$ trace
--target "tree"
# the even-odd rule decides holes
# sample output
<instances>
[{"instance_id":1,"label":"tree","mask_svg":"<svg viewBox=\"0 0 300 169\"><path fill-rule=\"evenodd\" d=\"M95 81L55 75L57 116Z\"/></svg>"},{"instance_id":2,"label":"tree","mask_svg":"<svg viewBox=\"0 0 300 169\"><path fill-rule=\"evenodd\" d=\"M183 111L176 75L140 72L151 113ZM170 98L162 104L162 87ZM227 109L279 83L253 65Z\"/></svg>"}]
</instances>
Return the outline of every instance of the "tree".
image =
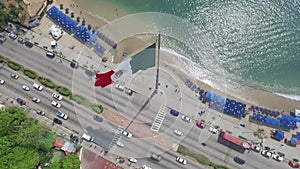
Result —
<instances>
[{"instance_id":1,"label":"tree","mask_svg":"<svg viewBox=\"0 0 300 169\"><path fill-rule=\"evenodd\" d=\"M74 154L69 154L71 155L66 156L58 161L53 162L51 165L51 169L80 169L80 165L81 163L79 159L78 155Z\"/></svg>"}]
</instances>

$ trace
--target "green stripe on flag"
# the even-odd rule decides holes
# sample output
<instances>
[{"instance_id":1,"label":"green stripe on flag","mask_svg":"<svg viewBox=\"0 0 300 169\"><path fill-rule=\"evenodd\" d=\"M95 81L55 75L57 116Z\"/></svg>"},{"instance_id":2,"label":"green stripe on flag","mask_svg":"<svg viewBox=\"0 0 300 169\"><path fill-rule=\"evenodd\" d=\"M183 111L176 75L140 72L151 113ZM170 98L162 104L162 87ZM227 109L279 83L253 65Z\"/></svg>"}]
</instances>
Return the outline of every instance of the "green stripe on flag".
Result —
<instances>
[{"instance_id":1,"label":"green stripe on flag","mask_svg":"<svg viewBox=\"0 0 300 169\"><path fill-rule=\"evenodd\" d=\"M156 58L156 43L155 43L138 53L133 56L132 57L132 61L131 59L130 63L132 70L132 74L136 73L137 72L140 70L145 70L147 69L155 66Z\"/></svg>"}]
</instances>

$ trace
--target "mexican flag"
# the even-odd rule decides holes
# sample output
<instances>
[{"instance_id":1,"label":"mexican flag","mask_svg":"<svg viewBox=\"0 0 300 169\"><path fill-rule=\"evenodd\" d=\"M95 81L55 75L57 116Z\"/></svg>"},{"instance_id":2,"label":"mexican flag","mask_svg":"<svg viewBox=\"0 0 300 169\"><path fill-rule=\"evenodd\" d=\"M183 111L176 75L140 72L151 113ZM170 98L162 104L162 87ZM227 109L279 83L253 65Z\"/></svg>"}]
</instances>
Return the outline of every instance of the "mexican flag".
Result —
<instances>
[{"instance_id":1,"label":"mexican flag","mask_svg":"<svg viewBox=\"0 0 300 169\"><path fill-rule=\"evenodd\" d=\"M99 74L96 74L97 80L94 85L97 86L105 87L109 85L114 82L119 81L126 77L130 76L141 70L145 70L149 68L154 67L156 62L156 43L153 43L153 44L149 46L145 49L139 52L133 56L129 58L126 59L119 64L115 70L111 70L107 72Z\"/></svg>"}]
</instances>

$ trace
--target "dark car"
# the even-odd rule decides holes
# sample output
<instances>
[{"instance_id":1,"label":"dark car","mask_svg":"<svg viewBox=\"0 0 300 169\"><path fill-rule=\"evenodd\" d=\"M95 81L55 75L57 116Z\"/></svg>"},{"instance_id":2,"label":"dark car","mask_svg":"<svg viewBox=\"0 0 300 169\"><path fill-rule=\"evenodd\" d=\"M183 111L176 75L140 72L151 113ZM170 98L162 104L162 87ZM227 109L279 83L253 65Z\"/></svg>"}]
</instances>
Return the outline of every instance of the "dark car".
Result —
<instances>
[{"instance_id":1,"label":"dark car","mask_svg":"<svg viewBox=\"0 0 300 169\"><path fill-rule=\"evenodd\" d=\"M161 156L154 153L151 153L153 154L149 157L152 159L159 162L162 158Z\"/></svg>"},{"instance_id":2,"label":"dark car","mask_svg":"<svg viewBox=\"0 0 300 169\"><path fill-rule=\"evenodd\" d=\"M71 141L76 144L79 142L79 137L78 137L75 135L71 134L70 137Z\"/></svg>"},{"instance_id":3,"label":"dark car","mask_svg":"<svg viewBox=\"0 0 300 169\"><path fill-rule=\"evenodd\" d=\"M17 100L17 101L21 106L26 104L26 101L20 98L15 99Z\"/></svg>"},{"instance_id":4,"label":"dark car","mask_svg":"<svg viewBox=\"0 0 300 169\"><path fill-rule=\"evenodd\" d=\"M239 164L243 165L245 162L246 161L238 157L234 157L234 161Z\"/></svg>"},{"instance_id":5,"label":"dark car","mask_svg":"<svg viewBox=\"0 0 300 169\"><path fill-rule=\"evenodd\" d=\"M41 110L37 110L36 113L42 116L46 115L45 114L45 112Z\"/></svg>"},{"instance_id":6,"label":"dark car","mask_svg":"<svg viewBox=\"0 0 300 169\"><path fill-rule=\"evenodd\" d=\"M179 112L175 110L171 109L170 111L170 115L171 114L174 116L178 116L179 114Z\"/></svg>"},{"instance_id":7,"label":"dark car","mask_svg":"<svg viewBox=\"0 0 300 169\"><path fill-rule=\"evenodd\" d=\"M33 43L32 43L28 41L26 41L25 44L26 47L31 48L33 47Z\"/></svg>"},{"instance_id":8,"label":"dark car","mask_svg":"<svg viewBox=\"0 0 300 169\"><path fill-rule=\"evenodd\" d=\"M103 120L103 118L97 115L94 115L93 118L95 121L102 122Z\"/></svg>"},{"instance_id":9,"label":"dark car","mask_svg":"<svg viewBox=\"0 0 300 169\"><path fill-rule=\"evenodd\" d=\"M60 119L56 118L53 119L53 123L55 123L61 125L62 123L62 121Z\"/></svg>"}]
</instances>

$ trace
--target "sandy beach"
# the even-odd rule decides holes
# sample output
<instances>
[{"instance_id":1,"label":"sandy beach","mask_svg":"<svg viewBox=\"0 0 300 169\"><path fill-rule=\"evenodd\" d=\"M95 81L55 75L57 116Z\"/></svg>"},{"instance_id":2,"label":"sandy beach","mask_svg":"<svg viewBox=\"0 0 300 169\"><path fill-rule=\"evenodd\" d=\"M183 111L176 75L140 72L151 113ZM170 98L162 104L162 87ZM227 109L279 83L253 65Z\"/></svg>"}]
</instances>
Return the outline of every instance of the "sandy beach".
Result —
<instances>
[{"instance_id":1,"label":"sandy beach","mask_svg":"<svg viewBox=\"0 0 300 169\"><path fill-rule=\"evenodd\" d=\"M270 92L248 88L250 89L243 92L233 89L229 89L217 90L205 83L205 79L195 79L188 70L184 69L184 66L182 62L178 57L166 52L161 52L161 66L164 66L177 74L182 80L189 79L193 79L196 84L203 89L208 90L226 97L244 102L249 106L254 105L261 106L263 107L280 111L284 111L289 114L289 112L294 110L295 108L300 109L300 102L283 97ZM83 1L80 1L80 5L76 3L78 1L70 0L58 0L53 3L58 7L60 3L69 8L71 12L74 11L76 16L80 16L86 20L87 24L91 24L95 29L103 27L114 18L112 16L119 12L119 16L115 16L116 18L123 15L126 15L126 11L121 9L113 10L114 8L112 5L103 3L99 10L102 10L107 15L99 16L84 9L91 6L82 6ZM139 36L130 37L119 42L116 50L110 50L107 56L109 61L116 63L120 63L124 59L149 45L153 40L154 35L137 35ZM65 34L58 42L65 45L79 53L86 56L91 56L95 55L93 51L81 43L69 34ZM52 26L48 18L44 17L39 27L35 28L36 31L46 36L50 36L48 33L48 28L42 26ZM113 31L107 34L113 35Z\"/></svg>"}]
</instances>

